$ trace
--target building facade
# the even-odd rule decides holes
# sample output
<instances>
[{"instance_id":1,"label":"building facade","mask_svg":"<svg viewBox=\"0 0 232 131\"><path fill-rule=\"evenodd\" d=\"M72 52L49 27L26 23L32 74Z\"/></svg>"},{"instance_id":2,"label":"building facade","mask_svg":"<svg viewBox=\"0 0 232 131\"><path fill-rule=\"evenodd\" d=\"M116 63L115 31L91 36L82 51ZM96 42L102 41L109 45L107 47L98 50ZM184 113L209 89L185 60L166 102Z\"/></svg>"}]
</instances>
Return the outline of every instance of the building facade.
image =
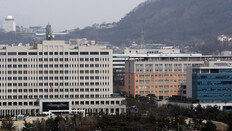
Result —
<instances>
[{"instance_id":1,"label":"building facade","mask_svg":"<svg viewBox=\"0 0 232 131\"><path fill-rule=\"evenodd\" d=\"M155 94L158 100L166 99L171 96L176 95L186 96L186 89L187 71L187 67L198 66L205 64L205 62L212 61L222 60L231 61L232 57L230 56L209 56L195 55L181 54L176 55L166 55L140 60L127 60L125 67L125 84L124 89L128 95L137 96L135 95L145 96L149 94Z\"/></svg>"},{"instance_id":2,"label":"building facade","mask_svg":"<svg viewBox=\"0 0 232 131\"><path fill-rule=\"evenodd\" d=\"M35 114L46 112L49 110L68 110L83 109L87 112L98 112L102 111L111 114L122 113L126 111L125 106L121 102L125 99L120 97L116 98L110 97L113 92L112 55L112 50L102 46L91 46L85 45L79 46L71 45L62 41L43 41L42 43L36 44L33 46L4 46L0 48L0 64L1 68L0 73L1 85L0 94L0 115Z\"/></svg>"},{"instance_id":3,"label":"building facade","mask_svg":"<svg viewBox=\"0 0 232 131\"><path fill-rule=\"evenodd\" d=\"M204 66L200 67L192 67L188 68L188 72L187 79L188 77L187 84L187 97L198 99L201 103L231 103L232 101L232 67L230 66Z\"/></svg>"}]
</instances>

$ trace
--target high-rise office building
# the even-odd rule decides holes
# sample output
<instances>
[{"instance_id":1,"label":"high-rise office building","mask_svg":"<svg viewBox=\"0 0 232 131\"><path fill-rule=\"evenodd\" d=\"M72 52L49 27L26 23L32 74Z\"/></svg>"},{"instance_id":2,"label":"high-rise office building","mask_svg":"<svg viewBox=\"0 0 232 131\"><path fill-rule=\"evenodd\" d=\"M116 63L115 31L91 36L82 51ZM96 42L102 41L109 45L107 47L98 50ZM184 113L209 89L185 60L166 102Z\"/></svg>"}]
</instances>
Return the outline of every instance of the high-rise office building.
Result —
<instances>
[{"instance_id":1,"label":"high-rise office building","mask_svg":"<svg viewBox=\"0 0 232 131\"><path fill-rule=\"evenodd\" d=\"M111 114L122 113L126 111L125 106L121 102L125 99L120 97L110 97L113 92L112 55L112 51L103 46L71 45L62 41L43 41L42 43L36 44L33 46L5 46L1 47L0 52L0 115L34 114L42 113L51 110L68 110L83 109L87 112L103 112Z\"/></svg>"}]
</instances>

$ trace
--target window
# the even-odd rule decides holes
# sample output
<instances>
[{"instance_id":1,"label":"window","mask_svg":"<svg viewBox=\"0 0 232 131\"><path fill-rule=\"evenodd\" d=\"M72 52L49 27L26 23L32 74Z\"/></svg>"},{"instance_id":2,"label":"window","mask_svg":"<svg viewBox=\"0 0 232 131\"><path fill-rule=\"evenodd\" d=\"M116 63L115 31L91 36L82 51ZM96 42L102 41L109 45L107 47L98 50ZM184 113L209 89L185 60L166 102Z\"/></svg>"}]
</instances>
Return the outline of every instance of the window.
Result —
<instances>
[{"instance_id":1,"label":"window","mask_svg":"<svg viewBox=\"0 0 232 131\"><path fill-rule=\"evenodd\" d=\"M23 61L26 62L27 62L27 58L23 58Z\"/></svg>"},{"instance_id":2,"label":"window","mask_svg":"<svg viewBox=\"0 0 232 131\"><path fill-rule=\"evenodd\" d=\"M99 52L90 52L90 55L99 55Z\"/></svg>"},{"instance_id":3,"label":"window","mask_svg":"<svg viewBox=\"0 0 232 131\"><path fill-rule=\"evenodd\" d=\"M22 58L18 58L18 62L22 62Z\"/></svg>"},{"instance_id":4,"label":"window","mask_svg":"<svg viewBox=\"0 0 232 131\"><path fill-rule=\"evenodd\" d=\"M18 52L18 55L27 55L27 52Z\"/></svg>"},{"instance_id":5,"label":"window","mask_svg":"<svg viewBox=\"0 0 232 131\"><path fill-rule=\"evenodd\" d=\"M17 53L15 52L8 52L8 55L17 55Z\"/></svg>"},{"instance_id":6,"label":"window","mask_svg":"<svg viewBox=\"0 0 232 131\"><path fill-rule=\"evenodd\" d=\"M4 52L0 52L0 55L6 55L6 53Z\"/></svg>"},{"instance_id":7,"label":"window","mask_svg":"<svg viewBox=\"0 0 232 131\"><path fill-rule=\"evenodd\" d=\"M78 55L78 52L70 52L70 55Z\"/></svg>"},{"instance_id":8,"label":"window","mask_svg":"<svg viewBox=\"0 0 232 131\"><path fill-rule=\"evenodd\" d=\"M109 52L100 52L101 55L109 55Z\"/></svg>"},{"instance_id":9,"label":"window","mask_svg":"<svg viewBox=\"0 0 232 131\"><path fill-rule=\"evenodd\" d=\"M95 61L99 61L99 58L95 58Z\"/></svg>"},{"instance_id":10,"label":"window","mask_svg":"<svg viewBox=\"0 0 232 131\"><path fill-rule=\"evenodd\" d=\"M88 55L90 53L88 52L80 52L80 55Z\"/></svg>"},{"instance_id":11,"label":"window","mask_svg":"<svg viewBox=\"0 0 232 131\"><path fill-rule=\"evenodd\" d=\"M29 52L29 55L37 55L37 52Z\"/></svg>"}]
</instances>

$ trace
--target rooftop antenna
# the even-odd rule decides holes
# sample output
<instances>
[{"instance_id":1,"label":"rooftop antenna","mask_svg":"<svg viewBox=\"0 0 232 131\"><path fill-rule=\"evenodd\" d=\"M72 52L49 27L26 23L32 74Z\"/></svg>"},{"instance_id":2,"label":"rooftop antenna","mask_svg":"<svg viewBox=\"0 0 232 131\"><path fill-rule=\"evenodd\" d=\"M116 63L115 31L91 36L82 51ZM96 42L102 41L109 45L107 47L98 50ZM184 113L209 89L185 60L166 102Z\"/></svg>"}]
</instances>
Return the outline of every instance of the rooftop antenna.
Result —
<instances>
[{"instance_id":1,"label":"rooftop antenna","mask_svg":"<svg viewBox=\"0 0 232 131\"><path fill-rule=\"evenodd\" d=\"M46 40L53 40L54 39L54 35L52 33L52 29L50 24L48 22L48 25L46 27Z\"/></svg>"},{"instance_id":2,"label":"rooftop antenna","mask_svg":"<svg viewBox=\"0 0 232 131\"><path fill-rule=\"evenodd\" d=\"M144 40L145 42L144 34L145 36L145 33L143 29L143 28L142 26L141 37L141 44L144 45L145 44Z\"/></svg>"}]
</instances>

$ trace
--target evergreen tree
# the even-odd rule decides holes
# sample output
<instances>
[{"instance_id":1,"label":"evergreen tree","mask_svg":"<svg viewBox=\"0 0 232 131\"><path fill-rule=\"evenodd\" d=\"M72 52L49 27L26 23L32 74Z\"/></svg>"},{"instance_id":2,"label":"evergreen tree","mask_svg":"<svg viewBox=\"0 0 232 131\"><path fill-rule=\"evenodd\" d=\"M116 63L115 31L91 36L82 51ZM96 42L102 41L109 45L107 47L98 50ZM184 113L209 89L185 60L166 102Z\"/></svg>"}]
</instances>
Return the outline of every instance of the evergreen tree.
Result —
<instances>
[{"instance_id":1,"label":"evergreen tree","mask_svg":"<svg viewBox=\"0 0 232 131\"><path fill-rule=\"evenodd\" d=\"M2 122L1 129L10 130L8 131L13 130L14 130L13 123L14 125L14 123L11 117L10 116L6 116L4 120Z\"/></svg>"}]
</instances>

